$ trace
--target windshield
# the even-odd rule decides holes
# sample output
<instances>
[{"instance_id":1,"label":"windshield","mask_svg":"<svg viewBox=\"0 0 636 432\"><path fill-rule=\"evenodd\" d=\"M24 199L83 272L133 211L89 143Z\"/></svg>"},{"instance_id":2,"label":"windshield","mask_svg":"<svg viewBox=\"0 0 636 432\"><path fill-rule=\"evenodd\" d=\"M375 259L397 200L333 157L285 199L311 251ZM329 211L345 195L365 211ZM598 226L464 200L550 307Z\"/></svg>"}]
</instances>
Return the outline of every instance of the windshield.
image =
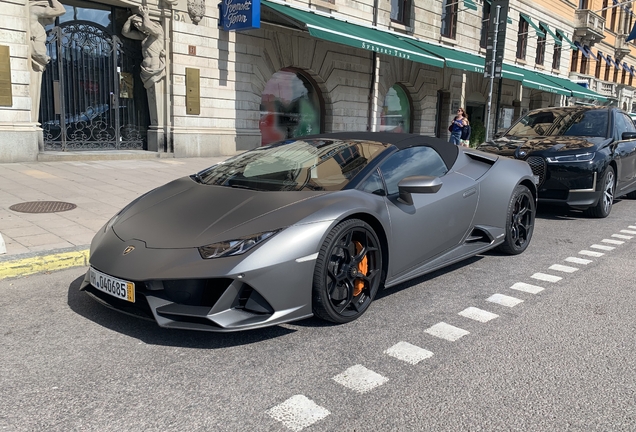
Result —
<instances>
[{"instance_id":1,"label":"windshield","mask_svg":"<svg viewBox=\"0 0 636 432\"><path fill-rule=\"evenodd\" d=\"M606 137L608 129L609 118L607 109L591 110L564 110L552 109L548 111L542 111L530 113L524 117L507 132L505 136L526 137L553 136L575 136L598 137Z\"/></svg>"},{"instance_id":2,"label":"windshield","mask_svg":"<svg viewBox=\"0 0 636 432\"><path fill-rule=\"evenodd\" d=\"M340 190L375 157L388 146L377 142L354 140L300 139L270 146L262 147L244 153L198 173L195 177L199 182L210 185L216 185L267 191Z\"/></svg>"}]
</instances>

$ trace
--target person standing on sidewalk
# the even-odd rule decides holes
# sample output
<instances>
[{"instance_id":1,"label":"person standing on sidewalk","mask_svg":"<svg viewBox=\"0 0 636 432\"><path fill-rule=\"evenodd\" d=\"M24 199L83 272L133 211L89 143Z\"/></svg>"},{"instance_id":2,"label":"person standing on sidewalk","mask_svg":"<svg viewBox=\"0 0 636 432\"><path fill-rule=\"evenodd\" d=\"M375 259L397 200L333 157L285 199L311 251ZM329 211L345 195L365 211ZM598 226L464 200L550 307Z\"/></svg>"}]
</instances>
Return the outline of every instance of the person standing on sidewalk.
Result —
<instances>
[{"instance_id":1,"label":"person standing on sidewalk","mask_svg":"<svg viewBox=\"0 0 636 432\"><path fill-rule=\"evenodd\" d=\"M464 114L463 119L463 128L462 128L460 141L462 146L466 147L470 147L470 145L471 127L466 114Z\"/></svg>"},{"instance_id":2,"label":"person standing on sidewalk","mask_svg":"<svg viewBox=\"0 0 636 432\"><path fill-rule=\"evenodd\" d=\"M458 108L456 115L453 120L450 126L449 125L449 130L451 134L449 142L456 145L461 145L461 135L464 125L464 117L465 113L463 108Z\"/></svg>"}]
</instances>

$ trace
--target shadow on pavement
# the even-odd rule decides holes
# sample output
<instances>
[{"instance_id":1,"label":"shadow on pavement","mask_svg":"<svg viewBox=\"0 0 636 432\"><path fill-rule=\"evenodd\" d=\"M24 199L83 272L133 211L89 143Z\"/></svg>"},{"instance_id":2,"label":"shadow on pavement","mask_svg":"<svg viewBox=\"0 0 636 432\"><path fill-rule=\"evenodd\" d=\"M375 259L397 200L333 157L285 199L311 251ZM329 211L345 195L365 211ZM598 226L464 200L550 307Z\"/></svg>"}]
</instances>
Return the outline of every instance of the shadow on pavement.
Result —
<instances>
[{"instance_id":1,"label":"shadow on pavement","mask_svg":"<svg viewBox=\"0 0 636 432\"><path fill-rule=\"evenodd\" d=\"M95 301L79 289L84 276L80 276L70 284L68 292L67 303L72 310L79 315L99 325L114 331L140 340L148 344L166 346L206 349L217 349L250 344L287 335L296 331L280 326L267 327L267 328L226 333L181 330L161 328L155 322L134 317L111 309Z\"/></svg>"}]
</instances>

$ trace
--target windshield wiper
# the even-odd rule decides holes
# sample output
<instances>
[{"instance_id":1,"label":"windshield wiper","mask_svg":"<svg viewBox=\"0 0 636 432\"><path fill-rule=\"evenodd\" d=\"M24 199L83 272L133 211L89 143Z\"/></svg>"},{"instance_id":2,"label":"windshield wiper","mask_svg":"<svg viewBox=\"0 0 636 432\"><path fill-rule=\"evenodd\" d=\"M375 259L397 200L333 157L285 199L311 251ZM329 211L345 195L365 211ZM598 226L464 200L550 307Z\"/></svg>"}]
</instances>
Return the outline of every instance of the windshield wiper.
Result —
<instances>
[{"instance_id":1,"label":"windshield wiper","mask_svg":"<svg viewBox=\"0 0 636 432\"><path fill-rule=\"evenodd\" d=\"M203 180L200 174L198 173L196 173L190 176L194 181L201 184L202 182L203 184Z\"/></svg>"}]
</instances>

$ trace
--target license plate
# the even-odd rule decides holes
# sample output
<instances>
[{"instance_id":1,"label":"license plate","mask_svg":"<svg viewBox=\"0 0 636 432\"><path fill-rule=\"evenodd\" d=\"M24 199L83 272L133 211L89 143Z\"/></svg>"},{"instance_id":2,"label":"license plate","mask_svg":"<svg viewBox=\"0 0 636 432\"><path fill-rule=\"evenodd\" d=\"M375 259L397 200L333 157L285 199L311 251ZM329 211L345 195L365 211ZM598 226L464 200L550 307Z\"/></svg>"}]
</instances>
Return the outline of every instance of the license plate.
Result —
<instances>
[{"instance_id":1,"label":"license plate","mask_svg":"<svg viewBox=\"0 0 636 432\"><path fill-rule=\"evenodd\" d=\"M98 271L91 267L90 270L90 279L91 285L103 292L123 300L135 303L135 294L134 283L109 276L103 273Z\"/></svg>"}]
</instances>

